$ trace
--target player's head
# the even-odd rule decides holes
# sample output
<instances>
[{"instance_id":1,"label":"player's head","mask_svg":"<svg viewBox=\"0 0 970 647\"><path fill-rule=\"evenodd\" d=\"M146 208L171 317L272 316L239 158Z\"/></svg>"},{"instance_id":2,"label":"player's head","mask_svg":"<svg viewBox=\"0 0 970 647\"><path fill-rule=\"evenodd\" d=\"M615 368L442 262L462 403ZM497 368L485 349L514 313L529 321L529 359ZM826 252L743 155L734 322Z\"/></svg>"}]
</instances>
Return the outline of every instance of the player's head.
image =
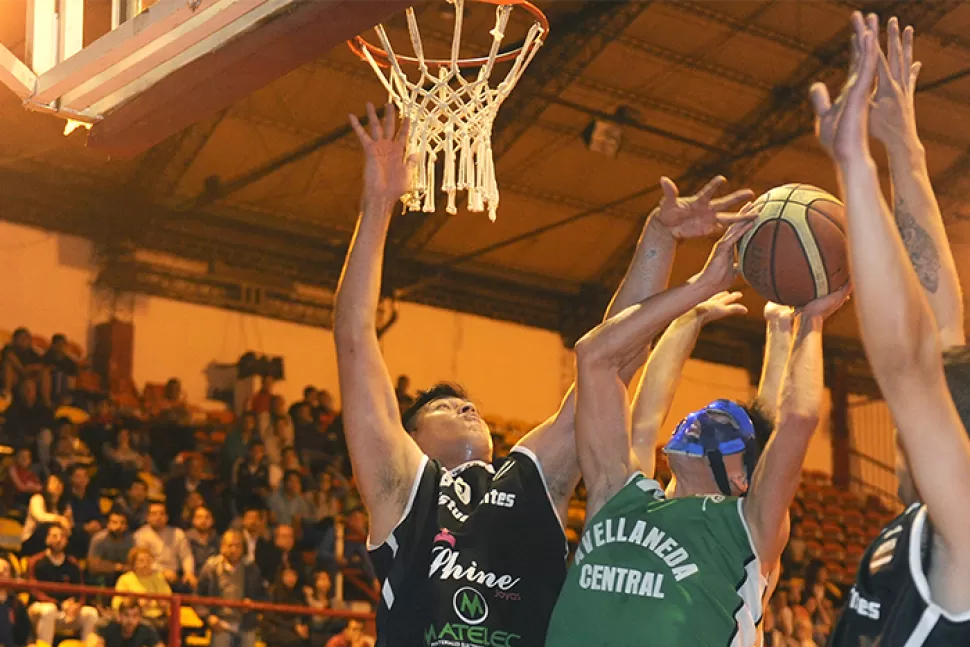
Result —
<instances>
[{"instance_id":1,"label":"player's head","mask_svg":"<svg viewBox=\"0 0 970 647\"><path fill-rule=\"evenodd\" d=\"M751 413L743 406L729 400L716 400L703 408L688 415L677 427L664 449L674 477L670 491L685 494L719 493L737 497L746 493L762 447ZM764 429L765 418L756 412L765 440L770 434L770 426Z\"/></svg>"},{"instance_id":2,"label":"player's head","mask_svg":"<svg viewBox=\"0 0 970 647\"><path fill-rule=\"evenodd\" d=\"M944 374L950 394L965 429L970 434L970 346L965 345L946 350L943 355ZM896 433L896 470L899 483L898 494L901 500L907 505L919 501L920 497L910 473L909 465L903 448Z\"/></svg>"},{"instance_id":3,"label":"player's head","mask_svg":"<svg viewBox=\"0 0 970 647\"><path fill-rule=\"evenodd\" d=\"M448 383L439 383L427 391L420 392L414 402L402 415L403 425L426 454L443 462L459 464L468 460L477 459L491 460L492 444L489 428L461 386Z\"/></svg>"}]
</instances>

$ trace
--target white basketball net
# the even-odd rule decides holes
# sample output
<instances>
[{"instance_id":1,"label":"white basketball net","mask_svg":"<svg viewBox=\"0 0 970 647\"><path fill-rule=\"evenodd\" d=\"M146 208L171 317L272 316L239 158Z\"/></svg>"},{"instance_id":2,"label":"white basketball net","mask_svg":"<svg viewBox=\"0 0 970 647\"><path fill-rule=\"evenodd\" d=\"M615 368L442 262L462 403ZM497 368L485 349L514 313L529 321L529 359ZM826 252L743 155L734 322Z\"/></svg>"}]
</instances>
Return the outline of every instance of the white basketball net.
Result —
<instances>
[{"instance_id":1,"label":"white basketball net","mask_svg":"<svg viewBox=\"0 0 970 647\"><path fill-rule=\"evenodd\" d=\"M462 75L458 65L465 0L447 0L456 7L455 27L449 64L438 67L436 75L427 64L414 11L410 8L405 12L420 77L413 81L407 77L395 55L384 27L379 24L375 29L390 62L390 68L383 69L365 47L362 53L377 74L403 118L411 119L411 130L407 147L408 155L418 155L418 168L405 201L408 211L435 212L435 163L444 155L441 189L447 194L447 213L456 214L456 192L468 190L468 210L480 213L487 208L490 220L495 221L499 198L491 144L492 126L500 106L519 80L541 45L545 29L537 22L531 27L509 73L494 89L488 84L504 37L513 5L497 5L496 24L490 33L493 40L489 54L474 80L468 81Z\"/></svg>"}]
</instances>

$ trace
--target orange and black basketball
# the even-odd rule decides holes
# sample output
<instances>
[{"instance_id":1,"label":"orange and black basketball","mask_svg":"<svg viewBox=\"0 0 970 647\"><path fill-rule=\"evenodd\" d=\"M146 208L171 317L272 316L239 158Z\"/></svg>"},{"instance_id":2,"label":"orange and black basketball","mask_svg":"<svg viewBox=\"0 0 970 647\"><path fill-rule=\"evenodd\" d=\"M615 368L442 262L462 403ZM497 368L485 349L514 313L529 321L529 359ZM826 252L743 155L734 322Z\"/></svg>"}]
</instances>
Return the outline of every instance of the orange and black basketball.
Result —
<instances>
[{"instance_id":1,"label":"orange and black basketball","mask_svg":"<svg viewBox=\"0 0 970 647\"><path fill-rule=\"evenodd\" d=\"M746 281L763 297L773 302L798 307L841 288L849 279L848 256L843 205L836 197L821 189L807 184L789 184L769 190L755 201L763 208L752 229L743 237L738 246L739 266Z\"/></svg>"}]
</instances>

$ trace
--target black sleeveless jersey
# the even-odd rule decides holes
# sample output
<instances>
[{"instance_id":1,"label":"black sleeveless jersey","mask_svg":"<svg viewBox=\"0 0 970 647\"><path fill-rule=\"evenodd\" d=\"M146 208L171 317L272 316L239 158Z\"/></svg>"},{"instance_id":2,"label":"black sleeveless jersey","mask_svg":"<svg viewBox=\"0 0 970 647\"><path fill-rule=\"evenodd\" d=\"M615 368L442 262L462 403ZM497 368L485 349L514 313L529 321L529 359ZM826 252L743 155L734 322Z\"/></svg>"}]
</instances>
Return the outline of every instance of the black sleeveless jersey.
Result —
<instances>
[{"instance_id":1,"label":"black sleeveless jersey","mask_svg":"<svg viewBox=\"0 0 970 647\"><path fill-rule=\"evenodd\" d=\"M932 532L925 505L913 504L884 530L863 557L857 581L850 594L850 599L831 641L831 647L957 647L970 646L970 611L957 615L949 614L932 601L927 575L932 557ZM881 562L888 568L880 572Z\"/></svg>"},{"instance_id":2,"label":"black sleeveless jersey","mask_svg":"<svg viewBox=\"0 0 970 647\"><path fill-rule=\"evenodd\" d=\"M567 545L562 525L550 496L540 466L531 451L517 446L498 470L482 462L471 462L448 472L437 462L425 458L419 468L403 518L384 544L370 551L378 576L382 581L382 595L377 616L377 646L384 647L539 647L544 645L548 623L566 574Z\"/></svg>"},{"instance_id":3,"label":"black sleeveless jersey","mask_svg":"<svg viewBox=\"0 0 970 647\"><path fill-rule=\"evenodd\" d=\"M881 633L899 592L909 584L908 549L913 521L921 506L915 503L887 525L864 553L858 566L857 577L841 615L831 635L828 647L870 647Z\"/></svg>"}]
</instances>

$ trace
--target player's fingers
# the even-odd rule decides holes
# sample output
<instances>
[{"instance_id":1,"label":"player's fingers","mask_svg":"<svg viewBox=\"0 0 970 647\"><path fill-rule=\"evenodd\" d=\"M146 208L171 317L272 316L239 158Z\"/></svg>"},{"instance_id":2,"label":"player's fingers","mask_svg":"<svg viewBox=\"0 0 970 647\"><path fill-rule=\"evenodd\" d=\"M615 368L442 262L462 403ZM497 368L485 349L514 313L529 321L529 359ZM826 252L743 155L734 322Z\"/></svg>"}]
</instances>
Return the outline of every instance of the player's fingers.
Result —
<instances>
[{"instance_id":1,"label":"player's fingers","mask_svg":"<svg viewBox=\"0 0 970 647\"><path fill-rule=\"evenodd\" d=\"M394 104L389 101L385 106L385 112L383 122L383 131L386 136L390 138L394 138L395 132L396 110Z\"/></svg>"},{"instance_id":2,"label":"player's fingers","mask_svg":"<svg viewBox=\"0 0 970 647\"><path fill-rule=\"evenodd\" d=\"M867 104L870 96L875 78L876 66L878 56L874 49L875 41L873 32L868 32L862 36L862 53L856 79L848 89L845 96L846 104L851 104L854 109L859 109L862 104Z\"/></svg>"},{"instance_id":3,"label":"player's fingers","mask_svg":"<svg viewBox=\"0 0 970 647\"><path fill-rule=\"evenodd\" d=\"M816 116L820 118L825 116L831 108L831 101L828 89L824 83L819 82L812 85L810 91L810 98Z\"/></svg>"},{"instance_id":4,"label":"player's fingers","mask_svg":"<svg viewBox=\"0 0 970 647\"><path fill-rule=\"evenodd\" d=\"M864 17L860 11L855 11L851 14L850 23L855 37L861 53L861 39L866 30L866 25Z\"/></svg>"},{"instance_id":5,"label":"player's fingers","mask_svg":"<svg viewBox=\"0 0 970 647\"><path fill-rule=\"evenodd\" d=\"M711 201L711 206L716 212L729 211L737 205L750 201L754 196L754 192L749 189L741 189L722 197Z\"/></svg>"},{"instance_id":6,"label":"player's fingers","mask_svg":"<svg viewBox=\"0 0 970 647\"><path fill-rule=\"evenodd\" d=\"M877 44L879 43L880 29L879 17L874 13L869 13L866 17L865 26L869 33L871 33Z\"/></svg>"},{"instance_id":7,"label":"player's fingers","mask_svg":"<svg viewBox=\"0 0 970 647\"><path fill-rule=\"evenodd\" d=\"M732 224L724 234L720 242L726 246L732 246L746 233L753 227L754 223L753 221L743 221Z\"/></svg>"},{"instance_id":8,"label":"player's fingers","mask_svg":"<svg viewBox=\"0 0 970 647\"><path fill-rule=\"evenodd\" d=\"M405 118L402 123L400 128L397 133L395 137L395 142L401 143L402 142L406 144L409 138L411 127L411 119Z\"/></svg>"},{"instance_id":9,"label":"player's fingers","mask_svg":"<svg viewBox=\"0 0 970 647\"><path fill-rule=\"evenodd\" d=\"M905 82L903 74L903 55L898 20L895 16L890 18L887 28L887 57L890 72L894 80L901 84Z\"/></svg>"},{"instance_id":10,"label":"player's fingers","mask_svg":"<svg viewBox=\"0 0 970 647\"><path fill-rule=\"evenodd\" d=\"M660 185L665 199L671 200L676 199L679 195L679 190L675 183L668 176L662 176L660 179Z\"/></svg>"},{"instance_id":11,"label":"player's fingers","mask_svg":"<svg viewBox=\"0 0 970 647\"><path fill-rule=\"evenodd\" d=\"M910 70L909 83L909 87L911 91L915 91L919 74L921 70L922 66L921 62L917 61L911 65Z\"/></svg>"},{"instance_id":12,"label":"player's fingers","mask_svg":"<svg viewBox=\"0 0 970 647\"><path fill-rule=\"evenodd\" d=\"M902 70L907 73L911 73L914 55L914 30L912 26L907 26L902 33ZM904 77L904 80L910 81L913 79Z\"/></svg>"},{"instance_id":13,"label":"player's fingers","mask_svg":"<svg viewBox=\"0 0 970 647\"><path fill-rule=\"evenodd\" d=\"M370 135L373 140L376 141L383 138L383 130L375 108L372 102L367 102L367 108L368 124L370 131Z\"/></svg>"},{"instance_id":14,"label":"player's fingers","mask_svg":"<svg viewBox=\"0 0 970 647\"><path fill-rule=\"evenodd\" d=\"M726 316L738 316L747 314L748 310L747 307L741 304L731 304L726 310Z\"/></svg>"},{"instance_id":15,"label":"player's fingers","mask_svg":"<svg viewBox=\"0 0 970 647\"><path fill-rule=\"evenodd\" d=\"M348 116L352 128L360 140L362 144L366 145L370 144L372 140L363 127L356 115L351 114Z\"/></svg>"},{"instance_id":16,"label":"player's fingers","mask_svg":"<svg viewBox=\"0 0 970 647\"><path fill-rule=\"evenodd\" d=\"M729 292L725 291L716 296L725 305L730 305L734 304L742 298L743 294L739 291L733 291Z\"/></svg>"},{"instance_id":17,"label":"player's fingers","mask_svg":"<svg viewBox=\"0 0 970 647\"><path fill-rule=\"evenodd\" d=\"M891 64L884 53L880 49L877 53L877 80L878 88L882 89L883 88L888 89L892 87L893 79L893 73L891 69Z\"/></svg>"},{"instance_id":18,"label":"player's fingers","mask_svg":"<svg viewBox=\"0 0 970 647\"><path fill-rule=\"evenodd\" d=\"M697 194L697 198L701 200L710 200L722 185L726 182L726 177L719 175L710 180Z\"/></svg>"}]
</instances>

